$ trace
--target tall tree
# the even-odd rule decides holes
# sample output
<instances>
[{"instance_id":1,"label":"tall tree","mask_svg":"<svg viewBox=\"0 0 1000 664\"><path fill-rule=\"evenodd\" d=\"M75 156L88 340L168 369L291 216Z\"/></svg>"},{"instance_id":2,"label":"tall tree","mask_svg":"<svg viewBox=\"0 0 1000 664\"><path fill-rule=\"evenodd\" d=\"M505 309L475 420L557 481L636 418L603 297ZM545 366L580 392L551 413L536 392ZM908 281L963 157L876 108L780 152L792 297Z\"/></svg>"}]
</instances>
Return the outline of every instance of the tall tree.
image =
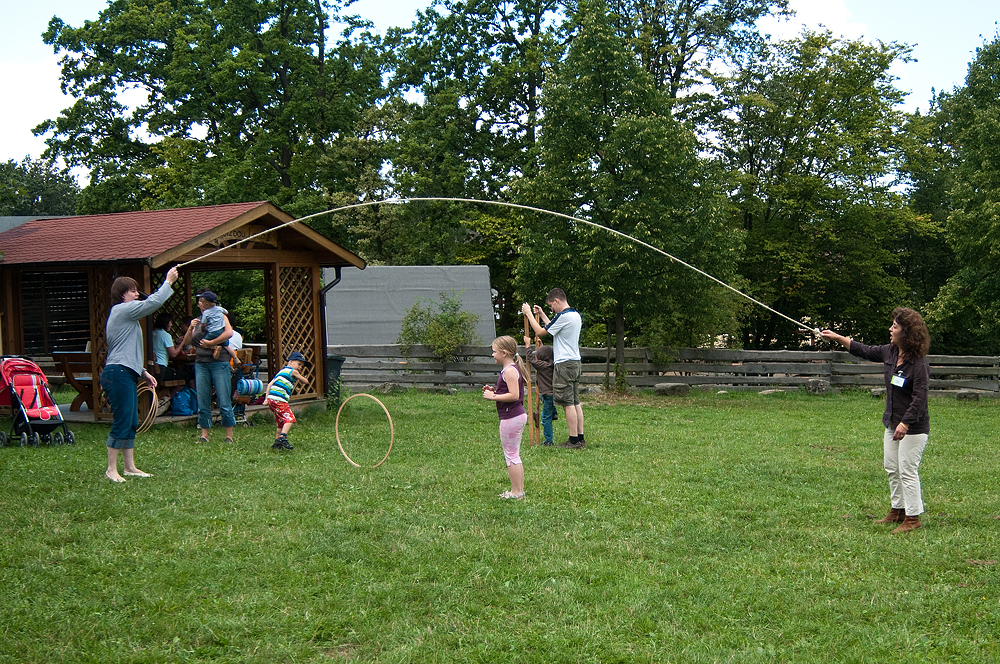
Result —
<instances>
[{"instance_id":1,"label":"tall tree","mask_svg":"<svg viewBox=\"0 0 1000 664\"><path fill-rule=\"evenodd\" d=\"M949 114L957 159L953 170L954 182L950 192L952 211L947 221L948 241L955 253L958 269L941 290L929 309L928 322L935 339L935 346L943 351L976 354L995 354L1000 352L1000 155L997 150L997 138L1000 134L1000 36L979 49L969 68L964 87L958 89L942 104Z\"/></svg>"},{"instance_id":2,"label":"tall tree","mask_svg":"<svg viewBox=\"0 0 1000 664\"><path fill-rule=\"evenodd\" d=\"M732 199L746 234L746 252L739 268L752 295L794 318L837 327L873 339L884 338L884 320L894 305L907 301L905 284L898 274L898 253L894 250L900 235L921 225L922 220L906 208L903 196L896 188L898 167L907 146L903 114L896 109L904 94L894 87L889 68L910 51L905 45L837 40L828 32L806 32L799 38L777 44L722 84L721 104L732 110L720 116L716 147L726 170L734 175ZM790 347L802 340L797 327L761 309L749 310L743 335L746 348Z\"/></svg>"},{"instance_id":3,"label":"tall tree","mask_svg":"<svg viewBox=\"0 0 1000 664\"><path fill-rule=\"evenodd\" d=\"M420 14L412 29L398 35L396 70L392 83L400 98L407 99L394 132L390 174L394 192L401 196L431 196L497 200L509 200L511 182L535 169L533 158L540 112L537 99L547 70L558 62L564 47L559 30L560 0L441 0ZM390 231L408 249L388 259L418 263L480 263L490 266L491 280L501 302L511 301L513 290L511 263L515 257L516 219L501 209L439 203L384 211L385 217L373 228ZM501 306L500 328L510 327L512 307Z\"/></svg>"},{"instance_id":4,"label":"tall tree","mask_svg":"<svg viewBox=\"0 0 1000 664\"><path fill-rule=\"evenodd\" d=\"M60 170L53 163L26 157L19 164L13 160L0 164L0 216L74 215L79 191L76 181L65 169Z\"/></svg>"},{"instance_id":5,"label":"tall tree","mask_svg":"<svg viewBox=\"0 0 1000 664\"><path fill-rule=\"evenodd\" d=\"M604 2L580 2L572 41L564 64L544 88L539 174L518 185L525 198L548 209L581 216L652 245L726 279L733 279L740 236L727 219L725 199L716 189L698 154L694 135L669 115L669 96L659 90L612 27ZM626 337L659 319L668 321L671 334L664 342L700 343L725 330L717 328L719 298L710 295L717 286L655 252L591 226L542 219L526 225L517 274L521 291L535 299L549 287L561 284L579 309L614 321L620 363Z\"/></svg>"},{"instance_id":6,"label":"tall tree","mask_svg":"<svg viewBox=\"0 0 1000 664\"><path fill-rule=\"evenodd\" d=\"M913 139L913 149L907 151L901 169L907 180L906 196L910 207L919 217L922 223L907 230L900 236L898 247L900 275L906 283L908 296L916 308L921 309L936 297L941 288L957 269L953 249L948 245L946 230L948 217L953 209L951 195L957 158L954 147L954 134L947 105L949 95L943 94L932 97L929 113L916 112L907 119L904 132Z\"/></svg>"},{"instance_id":7,"label":"tall tree","mask_svg":"<svg viewBox=\"0 0 1000 664\"><path fill-rule=\"evenodd\" d=\"M671 98L677 98L682 91L693 84L710 82L704 75L719 61L731 63L741 54L758 50L764 42L755 25L765 15L785 16L789 14L788 0L610 0L609 4L617 32L631 45L658 89L666 91Z\"/></svg>"},{"instance_id":8,"label":"tall tree","mask_svg":"<svg viewBox=\"0 0 1000 664\"><path fill-rule=\"evenodd\" d=\"M336 159L319 165L337 149L339 140L353 135L363 112L381 97L383 68L371 37L353 38L361 24L351 19L334 45L329 44L329 5L319 0L183 0L167 3L156 0L123 0L109 4L97 19L75 29L54 16L44 39L62 55L62 87L78 100L58 117L39 126L35 133L48 135L46 155L89 168L92 182L83 200L88 211L163 207L267 198L297 214L323 209L323 189L351 188L351 174L336 171Z\"/></svg>"}]
</instances>

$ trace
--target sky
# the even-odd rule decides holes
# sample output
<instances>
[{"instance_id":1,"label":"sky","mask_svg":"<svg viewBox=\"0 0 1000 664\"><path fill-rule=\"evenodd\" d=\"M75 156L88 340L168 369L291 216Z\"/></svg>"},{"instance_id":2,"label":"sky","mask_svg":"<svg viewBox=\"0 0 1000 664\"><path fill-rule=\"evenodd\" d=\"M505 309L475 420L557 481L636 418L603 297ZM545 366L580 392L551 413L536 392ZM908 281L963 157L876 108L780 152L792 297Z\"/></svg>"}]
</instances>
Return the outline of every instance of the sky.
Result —
<instances>
[{"instance_id":1,"label":"sky","mask_svg":"<svg viewBox=\"0 0 1000 664\"><path fill-rule=\"evenodd\" d=\"M905 106L906 110L927 109L932 90L949 91L963 84L969 62L974 58L976 48L996 38L1000 13L1000 3L989 0L789 0L797 15L788 21L766 20L761 30L780 39L797 35L804 25L815 30L821 25L846 38L911 44L916 62L897 63L891 72L899 78L898 87L910 93ZM53 14L74 28L96 18L108 0L42 0L16 2L9 0L4 3L5 34L0 43L0 89L8 91L0 108L0 161L20 160L27 156L38 158L45 147L43 139L32 135L32 128L70 106L73 100L60 92L58 56L40 38ZM410 27L417 11L430 5L432 0L358 0L348 10L371 20L380 31L393 26Z\"/></svg>"}]
</instances>

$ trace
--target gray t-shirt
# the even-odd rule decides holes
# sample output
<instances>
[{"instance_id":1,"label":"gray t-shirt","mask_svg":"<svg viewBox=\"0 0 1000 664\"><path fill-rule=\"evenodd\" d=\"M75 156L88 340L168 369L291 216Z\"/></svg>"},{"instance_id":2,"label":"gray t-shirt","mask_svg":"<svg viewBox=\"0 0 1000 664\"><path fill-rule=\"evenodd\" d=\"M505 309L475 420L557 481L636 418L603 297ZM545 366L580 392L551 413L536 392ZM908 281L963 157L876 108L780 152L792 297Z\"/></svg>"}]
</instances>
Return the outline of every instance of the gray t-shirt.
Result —
<instances>
[{"instance_id":1,"label":"gray t-shirt","mask_svg":"<svg viewBox=\"0 0 1000 664\"><path fill-rule=\"evenodd\" d=\"M159 309L172 293L172 285L166 281L147 299L120 303L112 307L106 326L106 339L108 350L105 365L115 364L128 367L141 376L145 370L144 350L141 326L138 321Z\"/></svg>"}]
</instances>

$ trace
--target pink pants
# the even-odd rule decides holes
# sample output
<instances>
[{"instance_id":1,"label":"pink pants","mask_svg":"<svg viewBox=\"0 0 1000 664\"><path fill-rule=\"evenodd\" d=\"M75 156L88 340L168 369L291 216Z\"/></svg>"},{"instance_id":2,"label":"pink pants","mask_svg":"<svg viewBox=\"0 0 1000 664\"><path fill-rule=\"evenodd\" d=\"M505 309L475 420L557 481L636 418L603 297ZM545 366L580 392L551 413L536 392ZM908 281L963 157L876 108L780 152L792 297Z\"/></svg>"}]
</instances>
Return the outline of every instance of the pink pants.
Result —
<instances>
[{"instance_id":1,"label":"pink pants","mask_svg":"<svg viewBox=\"0 0 1000 664\"><path fill-rule=\"evenodd\" d=\"M523 431L527 421L527 414L522 414L513 418L500 420L500 434L503 452L507 467L508 466L522 463L519 454L519 449Z\"/></svg>"}]
</instances>

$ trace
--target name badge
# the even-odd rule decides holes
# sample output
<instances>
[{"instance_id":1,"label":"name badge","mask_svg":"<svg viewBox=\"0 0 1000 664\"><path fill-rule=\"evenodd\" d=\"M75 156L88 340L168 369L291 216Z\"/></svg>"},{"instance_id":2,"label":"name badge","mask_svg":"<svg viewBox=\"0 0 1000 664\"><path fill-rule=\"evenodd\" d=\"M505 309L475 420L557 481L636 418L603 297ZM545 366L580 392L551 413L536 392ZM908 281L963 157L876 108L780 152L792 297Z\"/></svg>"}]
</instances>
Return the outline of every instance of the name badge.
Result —
<instances>
[{"instance_id":1,"label":"name badge","mask_svg":"<svg viewBox=\"0 0 1000 664\"><path fill-rule=\"evenodd\" d=\"M905 376L899 374L892 376L890 383L894 386L903 387L905 383Z\"/></svg>"}]
</instances>

